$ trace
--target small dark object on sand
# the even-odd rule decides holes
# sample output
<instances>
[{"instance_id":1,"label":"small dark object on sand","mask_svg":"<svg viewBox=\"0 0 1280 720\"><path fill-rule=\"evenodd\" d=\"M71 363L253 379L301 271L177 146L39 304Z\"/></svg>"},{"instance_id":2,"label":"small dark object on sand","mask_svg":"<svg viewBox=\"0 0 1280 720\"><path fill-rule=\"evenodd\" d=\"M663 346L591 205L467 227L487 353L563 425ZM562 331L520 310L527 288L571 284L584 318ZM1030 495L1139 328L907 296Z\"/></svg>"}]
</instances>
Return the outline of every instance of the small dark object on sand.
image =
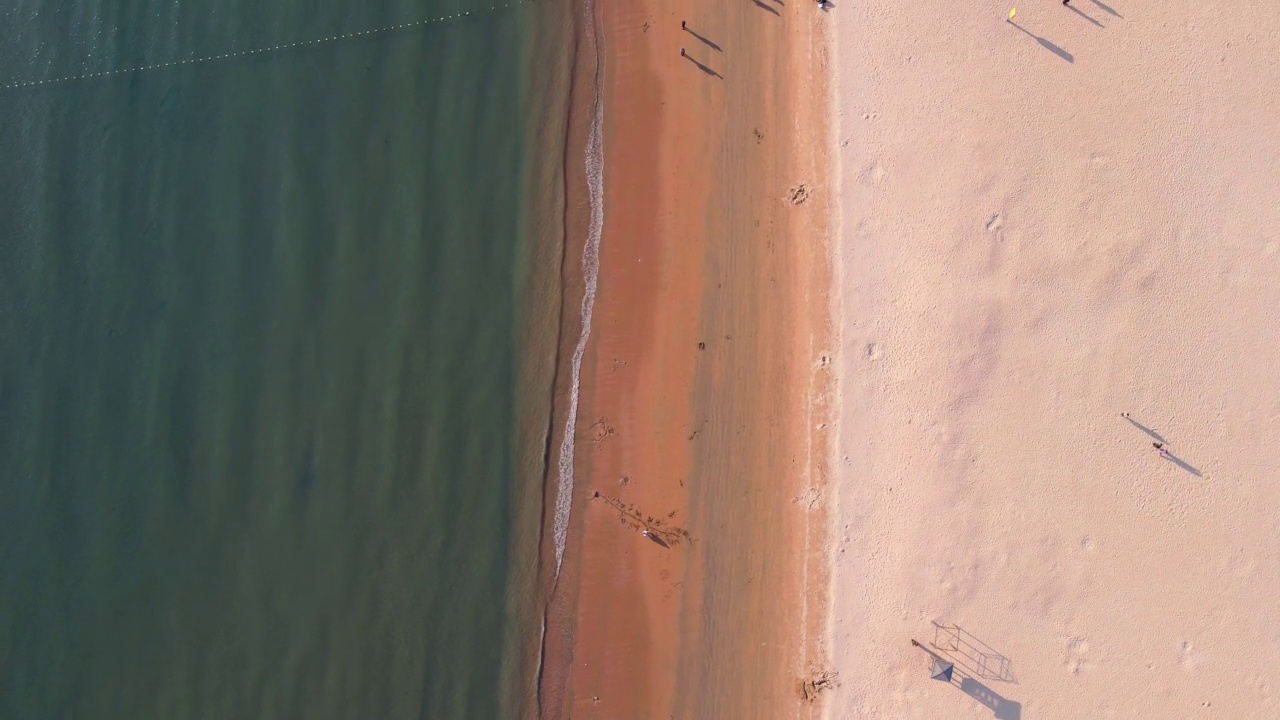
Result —
<instances>
[{"instance_id":1,"label":"small dark object on sand","mask_svg":"<svg viewBox=\"0 0 1280 720\"><path fill-rule=\"evenodd\" d=\"M680 54L682 57L686 56L686 50L683 48L680 49Z\"/></svg>"},{"instance_id":2,"label":"small dark object on sand","mask_svg":"<svg viewBox=\"0 0 1280 720\"><path fill-rule=\"evenodd\" d=\"M1153 442L1152 444L1155 449L1159 450L1163 450L1163 443L1159 442Z\"/></svg>"}]
</instances>

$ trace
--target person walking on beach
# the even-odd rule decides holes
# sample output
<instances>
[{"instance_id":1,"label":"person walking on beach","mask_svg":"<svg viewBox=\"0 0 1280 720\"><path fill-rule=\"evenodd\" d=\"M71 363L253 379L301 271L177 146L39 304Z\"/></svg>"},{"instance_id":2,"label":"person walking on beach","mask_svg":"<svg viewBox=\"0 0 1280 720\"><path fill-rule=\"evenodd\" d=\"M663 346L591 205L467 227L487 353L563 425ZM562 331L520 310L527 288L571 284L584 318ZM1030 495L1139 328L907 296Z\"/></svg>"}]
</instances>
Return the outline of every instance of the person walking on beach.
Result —
<instances>
[{"instance_id":1,"label":"person walking on beach","mask_svg":"<svg viewBox=\"0 0 1280 720\"><path fill-rule=\"evenodd\" d=\"M680 55L683 57L687 56L686 55L686 50L683 48L681 48L680 51Z\"/></svg>"},{"instance_id":2,"label":"person walking on beach","mask_svg":"<svg viewBox=\"0 0 1280 720\"><path fill-rule=\"evenodd\" d=\"M1163 447L1163 443L1159 442L1153 442L1152 445L1158 450L1161 457L1167 459L1169 456L1169 451Z\"/></svg>"}]
</instances>

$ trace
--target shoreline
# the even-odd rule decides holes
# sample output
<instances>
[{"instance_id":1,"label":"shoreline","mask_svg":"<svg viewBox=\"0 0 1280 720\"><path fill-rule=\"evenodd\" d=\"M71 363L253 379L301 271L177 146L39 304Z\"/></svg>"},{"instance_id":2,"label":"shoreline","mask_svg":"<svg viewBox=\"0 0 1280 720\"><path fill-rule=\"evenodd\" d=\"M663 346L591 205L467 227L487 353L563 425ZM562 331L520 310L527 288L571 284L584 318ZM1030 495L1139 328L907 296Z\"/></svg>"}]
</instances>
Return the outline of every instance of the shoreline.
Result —
<instances>
[{"instance_id":1,"label":"shoreline","mask_svg":"<svg viewBox=\"0 0 1280 720\"><path fill-rule=\"evenodd\" d=\"M572 3L542 3L540 11L528 10L533 23L527 35L525 106L561 110L561 116L535 114L536 121L530 124L526 146L531 154L524 183L526 198L523 226L529 228L529 239L517 267L525 268L519 305L525 317L515 323L520 333L516 346L523 348L517 368L517 439L516 477L520 479L512 501L511 587L506 600L509 627L503 653L501 712L502 717L536 717L543 638L533 630L545 626L547 589L543 569L543 521L548 463L557 408L555 399L562 317L544 312L544 307L560 307L567 292L561 274L571 216L568 212L568 184L573 180L565 161L573 153L570 120L574 65L577 58L575 29L569 26ZM531 594L543 601L530 602Z\"/></svg>"},{"instance_id":2,"label":"shoreline","mask_svg":"<svg viewBox=\"0 0 1280 720\"><path fill-rule=\"evenodd\" d=\"M599 60L603 39L595 19L595 3L588 1L586 15L591 17L591 32L584 34L590 39L589 54L595 58L594 85L588 94L592 98L585 150L585 187L588 195L586 202L588 216L585 241L581 256L581 301L577 316L578 334L569 363L568 403L567 414L557 455L553 536L556 557L555 576L560 574L567 541L568 526L574 489L575 436L580 405L582 363L591 334L593 313L599 278L599 256L602 237L604 212L603 97L604 70Z\"/></svg>"},{"instance_id":3,"label":"shoreline","mask_svg":"<svg viewBox=\"0 0 1280 720\"><path fill-rule=\"evenodd\" d=\"M561 169L563 174L562 236L559 269L559 315L554 375L551 388L551 409L545 433L541 493L543 499L538 569L542 619L530 716L557 719L572 661L573 617L579 575L572 557L566 568L565 555L571 546L559 532L570 533L574 516L581 508L572 479L566 484L562 469L569 418L579 414L581 388L573 382L579 371L573 366L578 344L592 329L583 325L583 310L590 289L583 268L584 255L592 241L592 188L586 161L599 101L596 78L599 71L598 40L595 36L594 0L567 0L570 29L568 33L573 43Z\"/></svg>"},{"instance_id":4,"label":"shoreline","mask_svg":"<svg viewBox=\"0 0 1280 720\"><path fill-rule=\"evenodd\" d=\"M549 472L574 453L574 484L559 581L544 581L549 596L539 684L540 716L620 718L731 712L738 717L812 717L821 705L800 702L801 682L825 666L825 498L829 368L831 317L829 279L823 171L825 86L820 82L822 21L810 8L782 8L783 26L754 7L729 9L709 17L683 16L671 0L652 0L624 7L605 1L594 6L603 29L605 209L598 295L583 364L574 437L550 437ZM567 242L562 308L576 308L586 286L569 268L580 266L586 218L584 177L572 170L567 201ZM551 569L558 563L556 493L548 482L542 560ZM570 376L582 321L562 318L561 372ZM724 73L684 63L677 50L719 47ZM558 391L555 431L571 418L567 389ZM566 145L566 169L582 158L584 143ZM572 110L571 135L584 139L581 107ZM679 28L681 16L701 32L702 43ZM580 61L574 75L575 103L586 75ZM644 528L663 539L666 549L644 537Z\"/></svg>"}]
</instances>

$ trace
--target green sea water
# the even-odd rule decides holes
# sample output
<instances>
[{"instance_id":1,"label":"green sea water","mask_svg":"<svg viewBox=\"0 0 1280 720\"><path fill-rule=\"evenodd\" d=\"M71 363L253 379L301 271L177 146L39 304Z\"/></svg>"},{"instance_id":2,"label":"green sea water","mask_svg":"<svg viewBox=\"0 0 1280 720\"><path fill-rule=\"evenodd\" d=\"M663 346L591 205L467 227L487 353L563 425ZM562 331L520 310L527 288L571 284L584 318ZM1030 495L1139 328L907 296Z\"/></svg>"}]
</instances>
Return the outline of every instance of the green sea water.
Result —
<instances>
[{"instance_id":1,"label":"green sea water","mask_svg":"<svg viewBox=\"0 0 1280 720\"><path fill-rule=\"evenodd\" d=\"M530 60L537 5L490 10L453 0L246 0L17 0L0 15L0 85L159 65L164 67L0 90L0 719L494 718L509 713L510 684L528 684L520 604L529 584L527 556L536 536L520 519L535 452L524 446L547 372L524 363L537 311L522 304L539 270L529 178L557 179L529 143L534 115L563 113L561 95L531 96ZM465 12L471 16L319 43L307 42ZM286 50L210 58L293 43Z\"/></svg>"}]
</instances>

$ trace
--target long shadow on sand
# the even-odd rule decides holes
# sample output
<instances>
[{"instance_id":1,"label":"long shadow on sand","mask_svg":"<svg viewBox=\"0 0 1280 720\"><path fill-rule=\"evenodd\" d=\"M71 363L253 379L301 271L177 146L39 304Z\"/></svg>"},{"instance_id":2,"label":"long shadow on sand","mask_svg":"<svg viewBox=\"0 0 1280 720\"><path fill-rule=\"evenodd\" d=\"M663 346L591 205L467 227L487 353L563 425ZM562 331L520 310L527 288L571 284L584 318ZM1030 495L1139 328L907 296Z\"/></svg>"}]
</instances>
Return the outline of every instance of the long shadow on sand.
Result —
<instances>
[{"instance_id":1,"label":"long shadow on sand","mask_svg":"<svg viewBox=\"0 0 1280 720\"><path fill-rule=\"evenodd\" d=\"M1016 680L1013 674L1010 659L974 635L957 624L946 625L934 621L934 639L931 646L969 674L978 678L1016 684Z\"/></svg>"},{"instance_id":2,"label":"long shadow on sand","mask_svg":"<svg viewBox=\"0 0 1280 720\"><path fill-rule=\"evenodd\" d=\"M1106 27L1100 22L1072 5L1067 5L1068 8L1101 29Z\"/></svg>"},{"instance_id":3,"label":"long shadow on sand","mask_svg":"<svg viewBox=\"0 0 1280 720\"><path fill-rule=\"evenodd\" d=\"M1123 416L1128 422L1145 433L1156 441L1163 443L1167 443L1168 441L1156 431L1138 422L1127 416Z\"/></svg>"},{"instance_id":4,"label":"long shadow on sand","mask_svg":"<svg viewBox=\"0 0 1280 720\"><path fill-rule=\"evenodd\" d=\"M1101 9L1111 15L1115 17L1123 19L1123 17L1115 10L1109 6L1105 4L1099 0L1090 0Z\"/></svg>"},{"instance_id":5,"label":"long shadow on sand","mask_svg":"<svg viewBox=\"0 0 1280 720\"><path fill-rule=\"evenodd\" d=\"M997 720L1021 720L1021 704L1002 697L972 677L964 677L959 680L959 688L968 695L992 710Z\"/></svg>"},{"instance_id":6,"label":"long shadow on sand","mask_svg":"<svg viewBox=\"0 0 1280 720\"><path fill-rule=\"evenodd\" d=\"M1003 697L993 691L974 678L956 669L953 673L949 684L959 689L993 711L997 720L1021 720L1021 704ZM945 662L946 658L929 648L912 640L913 644L937 660Z\"/></svg>"},{"instance_id":7,"label":"long shadow on sand","mask_svg":"<svg viewBox=\"0 0 1280 720\"><path fill-rule=\"evenodd\" d=\"M686 53L682 56L693 64L703 72L708 75L715 77L719 79L723 79L723 76L711 68L696 60Z\"/></svg>"},{"instance_id":8,"label":"long shadow on sand","mask_svg":"<svg viewBox=\"0 0 1280 720\"><path fill-rule=\"evenodd\" d=\"M710 48L718 52L723 52L722 47L695 31L685 26L683 30L706 45Z\"/></svg>"},{"instance_id":9,"label":"long shadow on sand","mask_svg":"<svg viewBox=\"0 0 1280 720\"><path fill-rule=\"evenodd\" d=\"M1193 475L1197 477L1203 477L1202 473L1196 468L1191 465L1180 458L1170 453L1164 456L1168 460L1172 462Z\"/></svg>"},{"instance_id":10,"label":"long shadow on sand","mask_svg":"<svg viewBox=\"0 0 1280 720\"><path fill-rule=\"evenodd\" d=\"M780 12L775 8L765 3L760 0L751 0L756 6L765 10L775 15L776 16L780 17Z\"/></svg>"},{"instance_id":11,"label":"long shadow on sand","mask_svg":"<svg viewBox=\"0 0 1280 720\"><path fill-rule=\"evenodd\" d=\"M1008 23L1033 38L1043 47L1069 63L1074 63L1074 56L1066 50L1047 39L1036 35L1011 20L1007 20Z\"/></svg>"}]
</instances>

